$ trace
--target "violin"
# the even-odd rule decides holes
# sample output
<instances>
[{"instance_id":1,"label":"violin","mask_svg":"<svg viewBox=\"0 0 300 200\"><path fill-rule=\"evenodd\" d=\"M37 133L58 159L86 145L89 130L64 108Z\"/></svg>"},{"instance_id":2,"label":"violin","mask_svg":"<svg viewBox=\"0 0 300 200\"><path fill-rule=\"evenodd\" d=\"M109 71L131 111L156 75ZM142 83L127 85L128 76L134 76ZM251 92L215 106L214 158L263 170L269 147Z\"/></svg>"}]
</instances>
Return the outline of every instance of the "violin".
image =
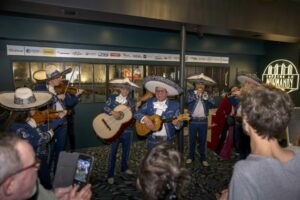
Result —
<instances>
[{"instance_id":1,"label":"violin","mask_svg":"<svg viewBox=\"0 0 300 200\"><path fill-rule=\"evenodd\" d=\"M59 96L59 94L63 94L67 93L74 96L75 95L77 94L78 90L78 88L71 86L67 86L63 84L59 85L54 87L55 91ZM87 95L88 93L88 92L84 90L82 94L83 94Z\"/></svg>"},{"instance_id":2,"label":"violin","mask_svg":"<svg viewBox=\"0 0 300 200\"><path fill-rule=\"evenodd\" d=\"M37 124L40 124L44 123L49 120L53 120L58 118L59 116L59 112L55 111L51 109L47 109L42 111L37 110L35 114L31 117L36 121Z\"/></svg>"}]
</instances>

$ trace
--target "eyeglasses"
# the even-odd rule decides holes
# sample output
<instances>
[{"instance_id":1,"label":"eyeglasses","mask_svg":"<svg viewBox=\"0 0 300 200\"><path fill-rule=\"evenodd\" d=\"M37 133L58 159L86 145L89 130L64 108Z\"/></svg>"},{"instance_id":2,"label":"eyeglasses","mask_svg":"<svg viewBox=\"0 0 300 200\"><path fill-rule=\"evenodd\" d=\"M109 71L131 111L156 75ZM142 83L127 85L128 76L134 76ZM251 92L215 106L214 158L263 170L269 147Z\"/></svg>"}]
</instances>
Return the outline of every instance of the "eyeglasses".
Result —
<instances>
[{"instance_id":1,"label":"eyeglasses","mask_svg":"<svg viewBox=\"0 0 300 200\"><path fill-rule=\"evenodd\" d=\"M26 167L20 169L4 178L2 182L1 181L0 186L9 178L18 174L32 168L39 169L40 164L40 160L37 158L36 157L34 163Z\"/></svg>"}]
</instances>

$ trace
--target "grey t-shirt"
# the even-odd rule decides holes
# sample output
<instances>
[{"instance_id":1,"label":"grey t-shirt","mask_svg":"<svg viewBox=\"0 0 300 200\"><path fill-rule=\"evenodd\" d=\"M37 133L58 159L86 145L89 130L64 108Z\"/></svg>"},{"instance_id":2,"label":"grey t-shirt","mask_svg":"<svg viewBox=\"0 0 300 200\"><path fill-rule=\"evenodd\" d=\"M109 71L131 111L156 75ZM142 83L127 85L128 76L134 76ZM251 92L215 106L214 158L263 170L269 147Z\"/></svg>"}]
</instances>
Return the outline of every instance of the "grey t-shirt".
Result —
<instances>
[{"instance_id":1,"label":"grey t-shirt","mask_svg":"<svg viewBox=\"0 0 300 200\"><path fill-rule=\"evenodd\" d=\"M291 160L286 163L283 163L275 159L268 157L259 156L252 154L249 155L246 160L240 161L235 165L233 175L231 179L229 190L229 200L300 200L300 150L293 150L295 153L295 157Z\"/></svg>"}]
</instances>

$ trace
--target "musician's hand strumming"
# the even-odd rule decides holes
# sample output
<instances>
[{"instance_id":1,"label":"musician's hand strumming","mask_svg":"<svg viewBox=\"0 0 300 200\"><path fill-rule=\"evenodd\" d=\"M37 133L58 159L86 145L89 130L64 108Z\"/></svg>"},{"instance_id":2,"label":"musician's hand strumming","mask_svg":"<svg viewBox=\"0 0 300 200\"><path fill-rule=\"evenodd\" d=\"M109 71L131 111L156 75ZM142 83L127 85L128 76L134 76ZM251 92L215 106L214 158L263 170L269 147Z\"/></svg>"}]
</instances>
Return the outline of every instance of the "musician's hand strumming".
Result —
<instances>
[{"instance_id":1,"label":"musician's hand strumming","mask_svg":"<svg viewBox=\"0 0 300 200\"><path fill-rule=\"evenodd\" d=\"M148 129L152 130L154 128L154 124L153 123L148 117L144 117L144 119L143 120L146 125Z\"/></svg>"},{"instance_id":2,"label":"musician's hand strumming","mask_svg":"<svg viewBox=\"0 0 300 200\"><path fill-rule=\"evenodd\" d=\"M179 120L177 119L173 119L172 122L173 125L176 126L179 124Z\"/></svg>"}]
</instances>

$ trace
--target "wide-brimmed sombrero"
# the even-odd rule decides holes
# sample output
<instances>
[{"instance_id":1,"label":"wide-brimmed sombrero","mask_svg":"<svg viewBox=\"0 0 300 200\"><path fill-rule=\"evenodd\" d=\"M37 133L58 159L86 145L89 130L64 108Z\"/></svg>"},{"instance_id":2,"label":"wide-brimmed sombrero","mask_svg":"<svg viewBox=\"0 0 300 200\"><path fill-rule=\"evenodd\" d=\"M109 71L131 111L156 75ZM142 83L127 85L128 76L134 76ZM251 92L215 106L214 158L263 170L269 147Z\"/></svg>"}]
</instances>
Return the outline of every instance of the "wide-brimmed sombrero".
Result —
<instances>
[{"instance_id":1,"label":"wide-brimmed sombrero","mask_svg":"<svg viewBox=\"0 0 300 200\"><path fill-rule=\"evenodd\" d=\"M45 70L39 70L33 73L33 78L38 81L42 81L51 80L58 78L67 74L71 72L72 70L72 68L69 68L61 72L59 71L55 65L48 65Z\"/></svg>"},{"instance_id":2,"label":"wide-brimmed sombrero","mask_svg":"<svg viewBox=\"0 0 300 200\"><path fill-rule=\"evenodd\" d=\"M247 73L243 72L239 73L238 72L237 79L241 84L242 84L246 82L249 82L255 84L261 84L262 82L257 76L256 74Z\"/></svg>"},{"instance_id":3,"label":"wide-brimmed sombrero","mask_svg":"<svg viewBox=\"0 0 300 200\"><path fill-rule=\"evenodd\" d=\"M170 80L160 76L149 76L144 79L144 87L149 91L152 93L156 93L155 92L156 87L161 87L166 89L168 93L168 96L175 96L181 94L183 91L183 89L174 82Z\"/></svg>"},{"instance_id":4,"label":"wide-brimmed sombrero","mask_svg":"<svg viewBox=\"0 0 300 200\"><path fill-rule=\"evenodd\" d=\"M139 86L132 82L127 78L123 78L125 79L115 79L110 81L109 83L112 84L113 87L118 88L125 87L129 89L130 90L136 89L141 87L139 87Z\"/></svg>"},{"instance_id":5,"label":"wide-brimmed sombrero","mask_svg":"<svg viewBox=\"0 0 300 200\"><path fill-rule=\"evenodd\" d=\"M193 75L188 77L187 80L194 83L201 83L207 85L213 85L217 83L211 78L207 76L202 73L198 75Z\"/></svg>"},{"instance_id":6,"label":"wide-brimmed sombrero","mask_svg":"<svg viewBox=\"0 0 300 200\"><path fill-rule=\"evenodd\" d=\"M32 92L33 91L29 88L23 87L25 88L19 88L14 91L16 92L1 92L0 95L0 106L1 106L9 110L13 110L20 111L29 110L34 108L38 108L46 105L50 102L52 98L52 94L48 92L44 91Z\"/></svg>"}]
</instances>

